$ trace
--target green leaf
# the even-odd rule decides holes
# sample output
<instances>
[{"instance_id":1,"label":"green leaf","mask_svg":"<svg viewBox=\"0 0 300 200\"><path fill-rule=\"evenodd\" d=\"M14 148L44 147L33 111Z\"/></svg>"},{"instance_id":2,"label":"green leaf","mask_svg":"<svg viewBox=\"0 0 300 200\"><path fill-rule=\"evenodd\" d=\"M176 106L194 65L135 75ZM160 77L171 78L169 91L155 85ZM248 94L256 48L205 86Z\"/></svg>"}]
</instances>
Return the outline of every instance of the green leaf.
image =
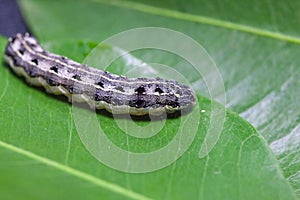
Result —
<instances>
[{"instance_id":1,"label":"green leaf","mask_svg":"<svg viewBox=\"0 0 300 200\"><path fill-rule=\"evenodd\" d=\"M3 85L1 93L2 98L0 105L2 109L1 123L1 166L2 172L0 181L6 186L1 189L1 194L6 198L58 198L71 197L76 199L89 198L117 198L140 199L152 198L157 199L165 198L169 199L196 198L214 199L219 198L226 199L239 198L248 199L256 197L266 199L283 198L294 199L292 190L282 175L274 158L265 143L252 126L234 113L227 111L223 130L217 144L207 157L199 159L199 151L210 124L211 113L224 108L203 97L198 97L199 109L207 111L201 113L201 118L191 118L190 114L178 118L166 120L165 124L162 130L154 136L148 139L132 137L125 134L122 130L114 128L122 119L115 120L108 116L101 114L96 115L107 137L121 148L135 152L149 152L161 148L169 143L178 132L178 126L182 122L192 121L192 126L199 128L191 146L177 161L160 170L141 174L133 174L117 171L97 161L84 147L78 135L80 129L76 128L73 121L76 117L72 111L71 106L57 98L47 95L41 90L30 87L21 79L11 73L7 67L1 67L2 81ZM53 51L80 58L94 45L82 43L64 43L54 44L49 43L45 46L51 47ZM80 117L90 130L92 126L90 120L86 120L85 116L91 117L92 113L87 109L79 109ZM186 136L191 134L192 127L183 125L183 132ZM141 125L148 125L143 121L136 121ZM111 160L119 157L112 153ZM152 124L160 123L160 120L151 122ZM110 47L103 47L103 53ZM41 186L40 182L46 183ZM87 198L82 195L88 194ZM26 190L22 191L25 186Z\"/></svg>"},{"instance_id":2,"label":"green leaf","mask_svg":"<svg viewBox=\"0 0 300 200\"><path fill-rule=\"evenodd\" d=\"M200 160L198 156L209 122L211 105L217 105L202 97L197 98L201 109L208 112L201 114L199 130L191 147L181 158L171 165L161 170L146 174L127 174L116 171L97 162L84 148L74 126L70 106L66 103L24 84L22 80L10 74L8 69L3 68L1 81L4 85L0 101L3 112L1 119L2 162L3 173L0 180L5 186L0 193L8 196L21 197L50 198L63 197L71 192L74 198L83 198L79 194L86 193L88 198L102 197L111 198L144 198L136 195L153 198L165 198L242 199L258 198L259 199L294 198L299 190L299 138L297 134L299 130L299 109L297 105L299 98L297 91L299 87L299 48L296 37L282 37L266 26L269 21L264 9L258 11L262 14L252 18L252 10L244 7L237 2L233 2L222 9L213 4L205 5L198 9L192 3L187 7L180 4L164 6L169 12L155 13L155 8L159 8L160 4L156 3L154 8L141 4L129 4L125 2L113 1L110 6L100 1L87 2L75 1L65 6L60 2L43 2L28 0L21 1L26 18L37 36L51 49L81 62L89 50L88 43L75 41L82 40L100 41L115 33L135 27L148 26L160 26L178 30L192 37L204 46L219 66L225 83L228 107L239 113L256 127L261 135L266 139L277 156L281 168L263 140L250 125L234 113L227 111L226 119L221 136L217 144L207 157ZM160 52L142 53L135 54L139 59L151 63L155 57L164 64L173 65L175 69L180 69L182 65L177 63L176 59ZM119 134L115 136L108 131L107 135L117 144L122 145L121 141L125 138L130 142L122 147L139 152L140 143L132 138ZM295 19L291 13L283 22L276 20L279 30L287 30L287 33L298 33ZM172 137L174 127L161 132L166 138L160 137L159 143L166 144ZM113 122L111 118L99 115L100 122L110 131ZM292 12L279 7L278 18ZM161 147L157 144L157 137L147 143L153 146L148 149ZM167 121L167 125L178 124L178 119ZM237 17L235 10L243 9L239 14L238 21L234 21ZM190 14L188 16L175 12L175 9ZM193 85L196 89L202 86L194 81ZM12 192L16 184L20 193ZM60 191L55 191L59 184L63 184ZM285 4L297 10L297 5ZM71 39L75 40L74 44L65 42ZM58 47L51 46L55 40ZM210 18L223 20L221 22L212 20ZM48 184L40 185L41 180Z\"/></svg>"}]
</instances>

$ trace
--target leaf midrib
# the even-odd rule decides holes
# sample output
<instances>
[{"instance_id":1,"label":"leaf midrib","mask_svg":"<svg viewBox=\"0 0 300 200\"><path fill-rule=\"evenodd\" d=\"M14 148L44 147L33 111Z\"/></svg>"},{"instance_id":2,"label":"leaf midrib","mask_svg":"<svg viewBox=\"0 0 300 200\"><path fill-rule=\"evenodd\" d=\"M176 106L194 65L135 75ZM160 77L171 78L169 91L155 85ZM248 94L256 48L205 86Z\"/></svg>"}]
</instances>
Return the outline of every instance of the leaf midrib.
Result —
<instances>
[{"instance_id":1,"label":"leaf midrib","mask_svg":"<svg viewBox=\"0 0 300 200\"><path fill-rule=\"evenodd\" d=\"M252 34L265 37L288 42L298 44L300 44L300 38L293 36L263 29L237 23L232 22L199 15L191 14L169 9L157 7L135 2L120 0L113 0L109 1L103 0L90 0L95 2L109 5L133 10L150 14L162 16L176 19L199 23L229 29Z\"/></svg>"},{"instance_id":2,"label":"leaf midrib","mask_svg":"<svg viewBox=\"0 0 300 200\"><path fill-rule=\"evenodd\" d=\"M84 172L75 169L65 165L63 165L57 162L44 157L38 155L34 153L12 145L0 140L0 147L1 147L27 157L31 159L35 160L48 166L64 172L70 175L84 180L101 187L129 198L134 199L150 200L150 198L141 194L135 192L127 189L115 184L98 178Z\"/></svg>"}]
</instances>

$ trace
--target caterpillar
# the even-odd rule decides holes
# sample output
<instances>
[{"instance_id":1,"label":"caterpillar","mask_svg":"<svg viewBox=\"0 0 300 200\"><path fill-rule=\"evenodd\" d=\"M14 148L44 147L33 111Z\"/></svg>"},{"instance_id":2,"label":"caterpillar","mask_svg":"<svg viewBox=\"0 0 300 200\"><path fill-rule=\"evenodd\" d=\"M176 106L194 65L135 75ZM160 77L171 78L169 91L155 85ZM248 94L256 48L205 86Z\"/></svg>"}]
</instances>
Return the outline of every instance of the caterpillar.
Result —
<instances>
[{"instance_id":1,"label":"caterpillar","mask_svg":"<svg viewBox=\"0 0 300 200\"><path fill-rule=\"evenodd\" d=\"M160 115L165 112L171 113L192 107L196 102L195 94L190 87L181 84L173 80L165 80L161 78L129 78L117 75L81 64L63 56L46 51L39 43L37 39L28 33L22 34L19 33L14 36L9 38L4 54L4 58L12 70L19 76L23 76L30 85L44 87L47 92L56 95L65 95L70 102L87 102L92 108L101 109L105 109L111 113L122 114L128 113L132 115L144 115L148 114L155 115Z\"/></svg>"}]
</instances>

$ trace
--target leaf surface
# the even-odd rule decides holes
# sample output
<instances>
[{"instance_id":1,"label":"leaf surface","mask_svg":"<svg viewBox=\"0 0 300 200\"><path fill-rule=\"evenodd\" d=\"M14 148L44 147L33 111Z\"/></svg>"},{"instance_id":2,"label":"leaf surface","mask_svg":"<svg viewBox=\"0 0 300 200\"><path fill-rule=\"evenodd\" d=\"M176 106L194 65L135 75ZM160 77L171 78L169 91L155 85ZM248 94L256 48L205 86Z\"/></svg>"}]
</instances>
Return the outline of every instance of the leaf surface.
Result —
<instances>
[{"instance_id":1,"label":"leaf surface","mask_svg":"<svg viewBox=\"0 0 300 200\"><path fill-rule=\"evenodd\" d=\"M109 5L96 1L91 2L75 1L67 6L62 6L60 2L43 2L29 0L21 2L26 17L34 32L49 49L68 56L78 61L82 61L91 48L80 40L100 41L111 35L131 28L145 26L162 26L180 31L192 37L205 47L216 62L220 69L225 83L228 107L232 109L251 122L268 142L269 146L264 141L252 127L235 113L227 111L226 119L220 139L211 153L203 159L199 159L198 154L209 124L211 102L205 98L198 96L199 108L208 111L201 115L197 135L191 147L181 158L167 168L147 174L124 174L99 163L86 151L79 138L73 123L70 106L66 103L33 88L28 87L22 80L10 74L8 69L2 68L4 90L1 101L3 112L1 128L4 155L16 153L28 162L28 156L24 158L15 151L7 151L7 144L33 153L69 168L74 169L123 188L126 192L153 198L169 198L242 199L258 198L263 199L294 199L299 187L299 157L298 116L300 112L297 105L299 80L298 56L299 52L298 44L247 33L211 24L204 24L197 22L128 9L120 2ZM90 190L91 180L83 182L81 177L52 166L38 160L38 164L47 165L47 173L74 184L69 184L74 196L80 198L74 191L85 191L91 199L100 195L113 198L118 195L129 198L135 198L122 192L117 192L106 185L101 185ZM122 146L122 139L128 139L130 144L122 147L139 151L143 144L132 138L122 136L122 131L113 136L110 129L113 119L99 114L98 119L106 126L111 140ZM24 188L24 178L19 181L11 177L14 171L19 171L20 177L26 177L27 168L35 169L22 164L14 169L7 165L2 166L8 171L2 180L12 185L18 183L19 188ZM160 147L171 139L174 128L168 128L161 131L159 143L157 139L150 140L148 149ZM177 70L183 65L163 54L157 59L164 64L171 65ZM135 54L140 60L150 62L161 53L154 52L149 54L143 52ZM45 187L45 192L49 198L53 193L56 183L49 183L49 187ZM23 192L37 197L38 193L34 192L40 184L36 184ZM247 25L256 26L257 22L248 23L249 19L237 21ZM44 180L44 173L37 173L36 180ZM168 121L169 127L177 124L179 119ZM196 89L202 86L195 81L190 80ZM275 153L281 166L269 150L270 146ZM8 156L2 156L4 164L11 158ZM17 158L12 160L15 167L20 158ZM209 16L224 20L224 11L221 17ZM199 12L186 10L196 16ZM175 11L177 6L167 8ZM228 21L232 21L233 16L228 16ZM74 43L64 42L71 39ZM166 139L161 135L169 135ZM115 73L121 73L112 68ZM79 184L81 189L76 189Z\"/></svg>"}]
</instances>

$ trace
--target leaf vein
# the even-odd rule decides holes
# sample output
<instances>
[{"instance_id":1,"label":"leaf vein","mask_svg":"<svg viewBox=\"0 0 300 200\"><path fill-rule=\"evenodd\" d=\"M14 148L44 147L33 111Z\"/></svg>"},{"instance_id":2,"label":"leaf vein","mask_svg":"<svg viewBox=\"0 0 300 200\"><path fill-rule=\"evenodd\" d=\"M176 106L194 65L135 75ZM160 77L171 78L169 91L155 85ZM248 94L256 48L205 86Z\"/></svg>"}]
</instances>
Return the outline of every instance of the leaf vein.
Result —
<instances>
[{"instance_id":1,"label":"leaf vein","mask_svg":"<svg viewBox=\"0 0 300 200\"><path fill-rule=\"evenodd\" d=\"M113 0L109 1L101 0L92 0L92 1L118 7L120 7L150 14L167 17L182 20L199 23L229 29L261 36L274 39L288 42L293 43L300 44L300 38L278 32L271 31L264 29L241 24L232 22L199 15L191 14L173 10L162 8L157 7L134 2L119 0Z\"/></svg>"},{"instance_id":2,"label":"leaf vein","mask_svg":"<svg viewBox=\"0 0 300 200\"><path fill-rule=\"evenodd\" d=\"M9 150L19 154L27 157L31 159L36 160L44 164L57 169L64 172L76 177L87 181L96 185L117 193L132 199L150 199L150 198L143 195L127 189L115 184L98 178L84 172L75 169L68 166L63 165L57 162L44 157L38 155L26 150L7 143L0 140L0 147L2 147Z\"/></svg>"}]
</instances>

